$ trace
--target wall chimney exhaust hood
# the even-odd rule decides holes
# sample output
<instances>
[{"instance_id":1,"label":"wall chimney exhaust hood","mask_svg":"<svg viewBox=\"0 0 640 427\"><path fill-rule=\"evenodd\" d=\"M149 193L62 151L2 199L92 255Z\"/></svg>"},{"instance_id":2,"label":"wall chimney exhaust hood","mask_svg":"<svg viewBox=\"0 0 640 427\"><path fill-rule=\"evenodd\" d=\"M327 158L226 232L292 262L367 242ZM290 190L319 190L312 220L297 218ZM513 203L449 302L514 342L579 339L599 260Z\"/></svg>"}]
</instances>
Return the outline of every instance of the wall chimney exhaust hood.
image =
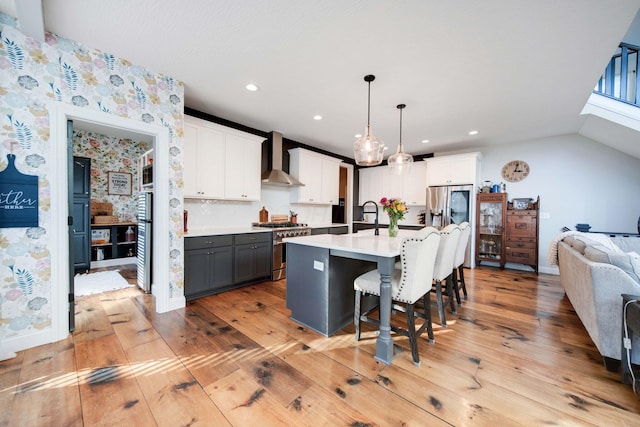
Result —
<instances>
[{"instance_id":1,"label":"wall chimney exhaust hood","mask_svg":"<svg viewBox=\"0 0 640 427\"><path fill-rule=\"evenodd\" d=\"M282 134L273 130L271 141L272 142L271 149L271 154L272 162L271 169L262 174L262 184L275 186L288 187L304 186L305 185L282 170Z\"/></svg>"}]
</instances>

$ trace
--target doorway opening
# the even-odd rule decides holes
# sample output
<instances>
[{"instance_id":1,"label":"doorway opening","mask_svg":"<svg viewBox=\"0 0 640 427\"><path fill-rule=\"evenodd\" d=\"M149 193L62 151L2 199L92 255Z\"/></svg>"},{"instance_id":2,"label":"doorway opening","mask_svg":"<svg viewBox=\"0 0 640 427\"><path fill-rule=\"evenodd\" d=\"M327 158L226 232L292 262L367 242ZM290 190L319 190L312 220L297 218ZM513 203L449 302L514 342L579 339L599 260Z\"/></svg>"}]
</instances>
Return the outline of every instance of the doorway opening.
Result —
<instances>
[{"instance_id":1,"label":"doorway opening","mask_svg":"<svg viewBox=\"0 0 640 427\"><path fill-rule=\"evenodd\" d=\"M85 296L136 285L148 293L150 282L150 270L144 261L149 252L151 217L141 217L139 209L153 192L153 176L149 177L147 185L142 182L143 169L152 165L155 148L154 138L146 135L101 127L96 128L89 122L70 122L67 131L72 133L69 139L68 149L73 157L73 202L73 248L74 286L71 292L77 297ZM148 168L151 175L154 169ZM148 268L136 268L140 265Z\"/></svg>"},{"instance_id":2,"label":"doorway opening","mask_svg":"<svg viewBox=\"0 0 640 427\"><path fill-rule=\"evenodd\" d=\"M167 128L67 104L56 103L51 106L51 137L54 142L51 147L51 176L54 183L51 187L51 280L52 328L50 342L63 339L69 334L69 315L73 305L68 302L73 279L69 249L70 240L68 223L69 181L68 175L67 124L68 120L89 125L92 129L104 134L144 135L154 140L155 154L155 178L154 187L156 194L154 209L155 224L153 236L153 253L156 260L153 267L154 285L152 289L157 312L164 312L185 306L184 295L171 296L167 263L159 261L168 260L170 247L169 236L169 132Z\"/></svg>"},{"instance_id":3,"label":"doorway opening","mask_svg":"<svg viewBox=\"0 0 640 427\"><path fill-rule=\"evenodd\" d=\"M341 164L340 167L339 192L339 204L332 207L332 223L342 223L348 225L348 232L352 233L353 207L353 165L347 164Z\"/></svg>"}]
</instances>

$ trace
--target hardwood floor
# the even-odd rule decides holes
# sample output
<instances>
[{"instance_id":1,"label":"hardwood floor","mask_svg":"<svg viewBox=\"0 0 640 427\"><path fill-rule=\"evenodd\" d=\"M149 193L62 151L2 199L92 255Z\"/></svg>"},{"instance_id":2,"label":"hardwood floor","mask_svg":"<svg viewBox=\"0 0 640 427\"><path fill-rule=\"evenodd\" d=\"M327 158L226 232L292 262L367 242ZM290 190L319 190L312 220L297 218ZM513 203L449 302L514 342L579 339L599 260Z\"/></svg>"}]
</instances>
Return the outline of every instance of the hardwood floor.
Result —
<instances>
[{"instance_id":1,"label":"hardwood floor","mask_svg":"<svg viewBox=\"0 0 640 427\"><path fill-rule=\"evenodd\" d=\"M421 367L413 365L407 338L394 336L398 356L389 367L374 361L375 330L365 328L361 342L354 342L352 326L327 339L289 320L285 303L285 282L268 282L192 301L185 309L155 315L151 296L132 288L77 299L75 333L66 340L20 352L17 357L0 363L0 426L66 426L83 425L190 426L201 425L224 426L336 425L355 426L441 426L640 425L640 398L613 373L609 373L559 285L559 277L484 267L466 271L469 296L455 316L447 312L448 329L435 326L436 341L433 345L420 338Z\"/></svg>"}]
</instances>

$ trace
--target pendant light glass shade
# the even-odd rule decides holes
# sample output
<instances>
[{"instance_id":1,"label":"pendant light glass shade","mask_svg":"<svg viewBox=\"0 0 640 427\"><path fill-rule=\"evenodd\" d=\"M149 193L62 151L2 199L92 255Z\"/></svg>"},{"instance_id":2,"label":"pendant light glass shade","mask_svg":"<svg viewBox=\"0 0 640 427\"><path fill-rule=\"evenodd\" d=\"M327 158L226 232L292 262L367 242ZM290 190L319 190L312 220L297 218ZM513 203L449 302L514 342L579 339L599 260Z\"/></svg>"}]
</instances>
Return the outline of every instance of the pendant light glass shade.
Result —
<instances>
[{"instance_id":1,"label":"pendant light glass shade","mask_svg":"<svg viewBox=\"0 0 640 427\"><path fill-rule=\"evenodd\" d=\"M388 164L393 173L400 175L409 171L411 166L413 162L413 157L403 151L402 138L402 110L407 106L404 104L400 104L396 106L400 111L400 132L399 143L398 147L397 152L389 157L387 161Z\"/></svg>"},{"instance_id":2,"label":"pendant light glass shade","mask_svg":"<svg viewBox=\"0 0 640 427\"><path fill-rule=\"evenodd\" d=\"M354 156L356 164L360 166L375 166L382 163L384 150L384 143L372 135L370 123L370 83L375 79L375 75L368 75L363 78L369 84L368 93L368 113L367 124L364 136L357 139L354 144Z\"/></svg>"}]
</instances>

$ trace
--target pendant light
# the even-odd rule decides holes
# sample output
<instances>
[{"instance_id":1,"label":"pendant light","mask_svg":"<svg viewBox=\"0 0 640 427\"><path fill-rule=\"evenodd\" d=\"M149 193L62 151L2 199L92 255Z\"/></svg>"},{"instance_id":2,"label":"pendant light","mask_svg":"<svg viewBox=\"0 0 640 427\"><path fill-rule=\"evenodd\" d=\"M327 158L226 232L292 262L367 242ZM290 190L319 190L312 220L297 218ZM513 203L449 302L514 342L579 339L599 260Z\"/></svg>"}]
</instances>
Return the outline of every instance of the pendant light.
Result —
<instances>
[{"instance_id":1,"label":"pendant light","mask_svg":"<svg viewBox=\"0 0 640 427\"><path fill-rule=\"evenodd\" d=\"M357 139L353 145L355 161L358 166L375 166L381 164L383 159L384 143L373 136L370 128L370 88L371 82L375 79L375 75L367 75L363 78L368 84L368 103L367 124L364 136Z\"/></svg>"},{"instance_id":2,"label":"pendant light","mask_svg":"<svg viewBox=\"0 0 640 427\"><path fill-rule=\"evenodd\" d=\"M398 175L408 172L413 162L413 157L403 151L402 138L402 110L407 106L404 104L400 104L396 106L400 111L400 132L399 143L398 147L397 152L389 157L387 161L390 168L391 168L392 172Z\"/></svg>"}]
</instances>

